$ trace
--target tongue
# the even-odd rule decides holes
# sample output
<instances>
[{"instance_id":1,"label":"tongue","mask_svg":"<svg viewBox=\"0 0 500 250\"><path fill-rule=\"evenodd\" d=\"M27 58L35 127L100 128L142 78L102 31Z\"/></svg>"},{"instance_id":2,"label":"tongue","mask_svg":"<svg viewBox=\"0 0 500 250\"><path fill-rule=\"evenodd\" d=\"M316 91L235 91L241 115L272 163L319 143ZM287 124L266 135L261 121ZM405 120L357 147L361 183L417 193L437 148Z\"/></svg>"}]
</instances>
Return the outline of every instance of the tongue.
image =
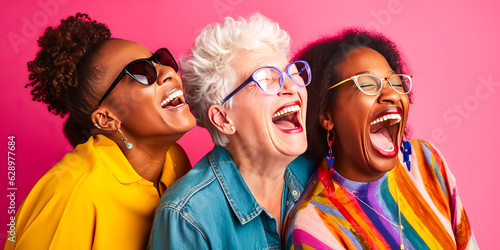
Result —
<instances>
[{"instance_id":1,"label":"tongue","mask_svg":"<svg viewBox=\"0 0 500 250\"><path fill-rule=\"evenodd\" d=\"M391 142L389 133L387 129L388 128L381 128L375 133L370 133L370 138L373 146L386 151L390 151L393 147L393 143Z\"/></svg>"},{"instance_id":2,"label":"tongue","mask_svg":"<svg viewBox=\"0 0 500 250\"><path fill-rule=\"evenodd\" d=\"M176 98L170 102L169 105L173 106L177 106L177 105L181 104L181 102L180 98Z\"/></svg>"},{"instance_id":3,"label":"tongue","mask_svg":"<svg viewBox=\"0 0 500 250\"><path fill-rule=\"evenodd\" d=\"M293 119L292 115L287 115L289 116L284 116L277 119L273 120L273 122L276 126L278 129L285 130L295 129L296 127L296 125L290 120Z\"/></svg>"}]
</instances>

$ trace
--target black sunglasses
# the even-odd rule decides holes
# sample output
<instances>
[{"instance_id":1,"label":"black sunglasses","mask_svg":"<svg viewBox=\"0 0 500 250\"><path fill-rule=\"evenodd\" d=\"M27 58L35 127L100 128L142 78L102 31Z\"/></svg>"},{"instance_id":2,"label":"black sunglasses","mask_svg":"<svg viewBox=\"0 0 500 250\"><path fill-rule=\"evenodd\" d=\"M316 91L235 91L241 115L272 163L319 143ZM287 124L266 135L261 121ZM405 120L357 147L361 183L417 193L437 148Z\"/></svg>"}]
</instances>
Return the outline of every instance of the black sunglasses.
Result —
<instances>
[{"instance_id":1,"label":"black sunglasses","mask_svg":"<svg viewBox=\"0 0 500 250\"><path fill-rule=\"evenodd\" d=\"M140 83L144 85L152 85L157 79L157 72L155 67L152 63L153 59L155 63L159 64L173 68L177 73L178 69L178 66L174 58L167 48L161 48L156 51L150 58L138 59L131 62L122 70L118 76L110 86L99 102L98 107L101 105L104 100L111 92L126 74L130 76L135 80Z\"/></svg>"}]
</instances>

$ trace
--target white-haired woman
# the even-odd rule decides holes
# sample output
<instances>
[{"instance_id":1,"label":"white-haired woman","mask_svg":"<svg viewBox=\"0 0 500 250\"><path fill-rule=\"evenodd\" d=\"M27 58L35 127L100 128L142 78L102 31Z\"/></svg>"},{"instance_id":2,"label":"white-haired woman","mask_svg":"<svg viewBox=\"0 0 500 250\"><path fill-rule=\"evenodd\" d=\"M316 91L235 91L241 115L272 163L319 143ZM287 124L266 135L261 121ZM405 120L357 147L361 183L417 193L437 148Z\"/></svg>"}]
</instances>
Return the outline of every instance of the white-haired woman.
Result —
<instances>
[{"instance_id":1,"label":"white-haired woman","mask_svg":"<svg viewBox=\"0 0 500 250\"><path fill-rule=\"evenodd\" d=\"M279 248L281 229L287 213L300 196L314 166L307 167L299 160L291 162L306 150L305 117L307 95L305 87L311 80L309 65L304 61L288 62L289 36L274 22L259 14L254 14L249 21L242 19L236 21L228 17L223 24L209 25L202 30L189 54L180 59L187 95L187 100L192 106L199 125L208 129L216 146L183 178L167 190L158 206L150 243L151 249L202 249L206 248L253 249Z\"/></svg>"}]
</instances>

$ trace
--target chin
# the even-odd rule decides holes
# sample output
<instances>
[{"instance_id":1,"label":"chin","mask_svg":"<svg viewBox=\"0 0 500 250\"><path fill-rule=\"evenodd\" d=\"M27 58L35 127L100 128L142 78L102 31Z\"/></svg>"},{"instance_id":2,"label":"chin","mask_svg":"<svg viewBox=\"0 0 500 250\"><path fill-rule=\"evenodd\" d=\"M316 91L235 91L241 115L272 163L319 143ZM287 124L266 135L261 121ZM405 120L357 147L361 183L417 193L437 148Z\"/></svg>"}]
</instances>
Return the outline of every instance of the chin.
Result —
<instances>
[{"instance_id":1,"label":"chin","mask_svg":"<svg viewBox=\"0 0 500 250\"><path fill-rule=\"evenodd\" d=\"M163 121L166 127L170 127L172 131L181 132L187 132L192 129L196 126L196 120L192 114L190 113L186 113L188 114L180 114L177 116L173 116L163 117Z\"/></svg>"},{"instance_id":2,"label":"chin","mask_svg":"<svg viewBox=\"0 0 500 250\"><path fill-rule=\"evenodd\" d=\"M185 132L187 132L192 129L196 126L196 121L194 117L194 116L189 117L191 118L186 119L186 122L182 125L184 125L183 127L185 128Z\"/></svg>"},{"instance_id":3,"label":"chin","mask_svg":"<svg viewBox=\"0 0 500 250\"><path fill-rule=\"evenodd\" d=\"M289 140L283 140L282 139L280 143L275 143L277 150L283 154L284 155L297 157L305 152L307 148L307 142L306 138L305 133L301 133L303 134L297 134L294 136L290 136Z\"/></svg>"},{"instance_id":4,"label":"chin","mask_svg":"<svg viewBox=\"0 0 500 250\"><path fill-rule=\"evenodd\" d=\"M370 168L380 172L383 173L387 172L391 170L396 166L398 159L397 153L395 156L389 157L384 156L378 153L376 150L372 149L369 155L368 160L369 158L368 164Z\"/></svg>"}]
</instances>

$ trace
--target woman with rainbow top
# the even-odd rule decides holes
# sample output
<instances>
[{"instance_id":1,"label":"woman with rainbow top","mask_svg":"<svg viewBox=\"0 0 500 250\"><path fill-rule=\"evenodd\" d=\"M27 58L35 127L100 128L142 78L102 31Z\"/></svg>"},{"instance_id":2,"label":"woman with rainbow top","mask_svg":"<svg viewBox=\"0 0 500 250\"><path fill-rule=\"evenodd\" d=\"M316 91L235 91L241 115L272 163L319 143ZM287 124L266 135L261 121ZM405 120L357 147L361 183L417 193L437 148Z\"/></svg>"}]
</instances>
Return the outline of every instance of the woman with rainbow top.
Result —
<instances>
[{"instance_id":1,"label":"woman with rainbow top","mask_svg":"<svg viewBox=\"0 0 500 250\"><path fill-rule=\"evenodd\" d=\"M427 142L420 140L404 140L409 137L406 125L410 103L412 103L412 78L395 44L380 34L353 29L348 29L336 36L325 38L308 46L299 53L296 59L308 61L312 69L313 81L307 88L309 97L307 116L308 148L305 155L319 167L311 178L302 196L287 218L284 239L287 249L302 248L329 249L478 249L472 230L458 194L455 180L444 159L436 148Z\"/></svg>"}]
</instances>

